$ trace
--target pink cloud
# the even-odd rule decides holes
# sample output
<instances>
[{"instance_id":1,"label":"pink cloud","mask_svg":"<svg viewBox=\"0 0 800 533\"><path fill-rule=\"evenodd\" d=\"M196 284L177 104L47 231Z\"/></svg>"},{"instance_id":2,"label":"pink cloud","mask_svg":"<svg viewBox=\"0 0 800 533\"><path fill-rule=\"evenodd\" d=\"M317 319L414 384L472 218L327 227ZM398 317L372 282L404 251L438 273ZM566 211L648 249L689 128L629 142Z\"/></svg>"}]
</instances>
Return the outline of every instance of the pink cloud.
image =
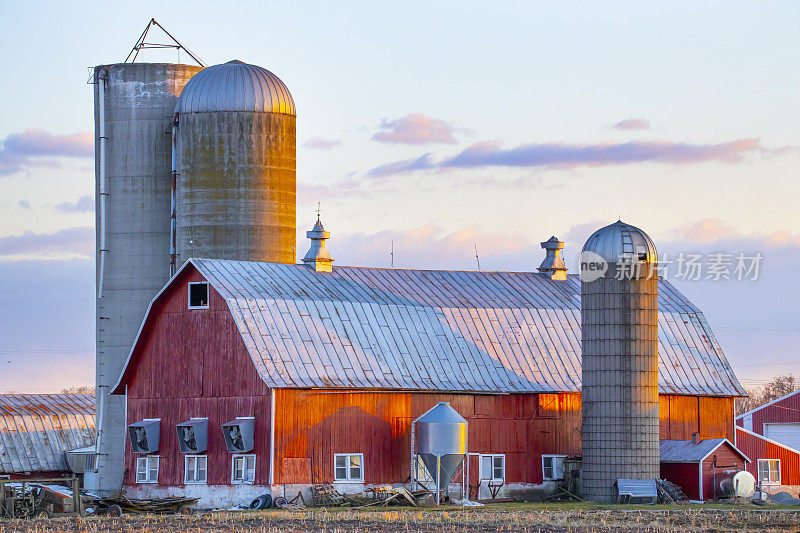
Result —
<instances>
[{"instance_id":1,"label":"pink cloud","mask_svg":"<svg viewBox=\"0 0 800 533\"><path fill-rule=\"evenodd\" d=\"M58 166L57 162L47 158L62 157L89 158L94 154L94 142L92 134L88 132L82 132L65 135L54 134L40 129L27 129L22 132L8 135L2 142L2 148L0 148L0 175L9 175L23 170L29 166Z\"/></svg>"},{"instance_id":2,"label":"pink cloud","mask_svg":"<svg viewBox=\"0 0 800 533\"><path fill-rule=\"evenodd\" d=\"M303 144L304 147L314 149L324 150L328 150L336 147L341 145L341 141L337 139L328 139L320 137L316 137L310 139Z\"/></svg>"},{"instance_id":3,"label":"pink cloud","mask_svg":"<svg viewBox=\"0 0 800 533\"><path fill-rule=\"evenodd\" d=\"M680 165L707 162L719 162L732 163L741 162L745 156L754 153L765 155L779 155L784 149L777 154L761 145L757 137L715 144L697 144L660 141L584 144L546 143L528 144L504 150L499 142L493 141L475 143L454 156L437 162L432 160L429 153L417 158L393 162L378 166L369 171L368 176L379 177L428 169L507 167L512 168L543 168L568 169L583 166L587 167L644 163L655 163Z\"/></svg>"},{"instance_id":4,"label":"pink cloud","mask_svg":"<svg viewBox=\"0 0 800 533\"><path fill-rule=\"evenodd\" d=\"M31 231L25 231L22 235L0 237L0 261L37 260L62 260L91 258L94 254L95 248L95 232L93 227L73 227L60 230L53 233L35 233Z\"/></svg>"},{"instance_id":5,"label":"pink cloud","mask_svg":"<svg viewBox=\"0 0 800 533\"><path fill-rule=\"evenodd\" d=\"M613 128L623 130L646 130L650 129L650 124L649 120L642 118L630 118L618 122L613 125Z\"/></svg>"},{"instance_id":6,"label":"pink cloud","mask_svg":"<svg viewBox=\"0 0 800 533\"><path fill-rule=\"evenodd\" d=\"M418 145L443 143L444 144L453 144L457 142L454 136L455 130L451 123L439 119L435 119L419 113L413 113L392 121L384 120L380 126L385 129L373 135L372 139L381 142Z\"/></svg>"}]
</instances>

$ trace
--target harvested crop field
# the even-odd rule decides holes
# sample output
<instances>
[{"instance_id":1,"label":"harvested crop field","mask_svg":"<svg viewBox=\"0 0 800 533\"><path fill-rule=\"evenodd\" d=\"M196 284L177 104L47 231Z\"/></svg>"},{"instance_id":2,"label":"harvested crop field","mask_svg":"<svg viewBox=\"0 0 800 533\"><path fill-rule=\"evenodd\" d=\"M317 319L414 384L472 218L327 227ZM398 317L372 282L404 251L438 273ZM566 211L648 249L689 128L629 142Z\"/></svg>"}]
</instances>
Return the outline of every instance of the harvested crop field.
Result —
<instances>
[{"instance_id":1,"label":"harvested crop field","mask_svg":"<svg viewBox=\"0 0 800 533\"><path fill-rule=\"evenodd\" d=\"M518 504L510 507L496 506L469 509L453 508L423 510L406 508L376 511L318 509L293 513L283 510L247 512L209 512L187 517L146 515L117 518L93 517L84 519L66 518L43 521L0 521L0 533L57 532L71 533L138 532L142 533L235 531L248 533L317 532L344 533L374 531L397 532L582 532L605 531L630 532L703 531L723 532L730 531L800 531L800 510L727 507L713 509L685 508L650 509L610 507L601 508L545 506Z\"/></svg>"}]
</instances>

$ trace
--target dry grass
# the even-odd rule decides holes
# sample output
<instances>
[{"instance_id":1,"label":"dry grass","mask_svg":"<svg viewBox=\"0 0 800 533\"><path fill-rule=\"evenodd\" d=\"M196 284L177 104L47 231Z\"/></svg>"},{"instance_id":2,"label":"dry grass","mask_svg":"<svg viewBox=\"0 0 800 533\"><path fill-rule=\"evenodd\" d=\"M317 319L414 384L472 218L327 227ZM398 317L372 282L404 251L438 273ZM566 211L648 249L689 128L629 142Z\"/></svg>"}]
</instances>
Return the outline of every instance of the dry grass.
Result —
<instances>
[{"instance_id":1,"label":"dry grass","mask_svg":"<svg viewBox=\"0 0 800 533\"><path fill-rule=\"evenodd\" d=\"M786 509L758 509L751 507L731 507L710 509L676 507L668 508L636 508L606 507L554 504L545 505L527 504L513 504L464 509L451 507L425 510L405 508L393 510L331 510L319 509L293 513L283 510L203 513L190 517L144 515L119 518L65 518L46 521L0 521L0 533L30 533L34 532L75 533L131 532L154 533L170 532L205 533L212 531L234 531L246 533L320 532L333 533L351 533L371 531L384 531L392 533L423 532L465 533L470 532L590 532L598 531L639 532L685 531L689 532L764 531L800 531L800 510Z\"/></svg>"}]
</instances>

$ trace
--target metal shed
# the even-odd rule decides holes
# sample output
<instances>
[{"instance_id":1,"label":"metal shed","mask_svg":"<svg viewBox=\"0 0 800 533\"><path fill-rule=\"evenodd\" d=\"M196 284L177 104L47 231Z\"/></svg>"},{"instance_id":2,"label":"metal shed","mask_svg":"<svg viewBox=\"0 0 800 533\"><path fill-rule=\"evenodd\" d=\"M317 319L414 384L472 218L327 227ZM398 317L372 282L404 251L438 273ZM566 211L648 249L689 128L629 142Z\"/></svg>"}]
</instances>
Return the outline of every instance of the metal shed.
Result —
<instances>
[{"instance_id":1,"label":"metal shed","mask_svg":"<svg viewBox=\"0 0 800 533\"><path fill-rule=\"evenodd\" d=\"M95 441L95 398L93 394L50 394L20 395L0 395L0 474L15 475L66 472L70 470L65 454L69 450L93 445Z\"/></svg>"}]
</instances>

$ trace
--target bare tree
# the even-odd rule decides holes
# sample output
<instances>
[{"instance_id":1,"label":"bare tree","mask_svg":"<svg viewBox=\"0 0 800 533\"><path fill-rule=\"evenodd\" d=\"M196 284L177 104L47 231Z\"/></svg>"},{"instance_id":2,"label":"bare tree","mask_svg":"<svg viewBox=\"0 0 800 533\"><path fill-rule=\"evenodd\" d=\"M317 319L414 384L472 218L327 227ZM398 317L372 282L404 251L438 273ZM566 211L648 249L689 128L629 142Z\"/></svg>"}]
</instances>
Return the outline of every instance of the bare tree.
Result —
<instances>
[{"instance_id":1,"label":"bare tree","mask_svg":"<svg viewBox=\"0 0 800 533\"><path fill-rule=\"evenodd\" d=\"M766 384L756 387L750 387L745 389L749 396L735 399L736 414L741 414L747 412L776 399L786 395L800 388L800 381L791 374L788 374L775 377Z\"/></svg>"},{"instance_id":2,"label":"bare tree","mask_svg":"<svg viewBox=\"0 0 800 533\"><path fill-rule=\"evenodd\" d=\"M95 392L95 388L93 386L89 386L83 385L85 386L76 386L62 389L59 393L66 394L92 394Z\"/></svg>"}]
</instances>

